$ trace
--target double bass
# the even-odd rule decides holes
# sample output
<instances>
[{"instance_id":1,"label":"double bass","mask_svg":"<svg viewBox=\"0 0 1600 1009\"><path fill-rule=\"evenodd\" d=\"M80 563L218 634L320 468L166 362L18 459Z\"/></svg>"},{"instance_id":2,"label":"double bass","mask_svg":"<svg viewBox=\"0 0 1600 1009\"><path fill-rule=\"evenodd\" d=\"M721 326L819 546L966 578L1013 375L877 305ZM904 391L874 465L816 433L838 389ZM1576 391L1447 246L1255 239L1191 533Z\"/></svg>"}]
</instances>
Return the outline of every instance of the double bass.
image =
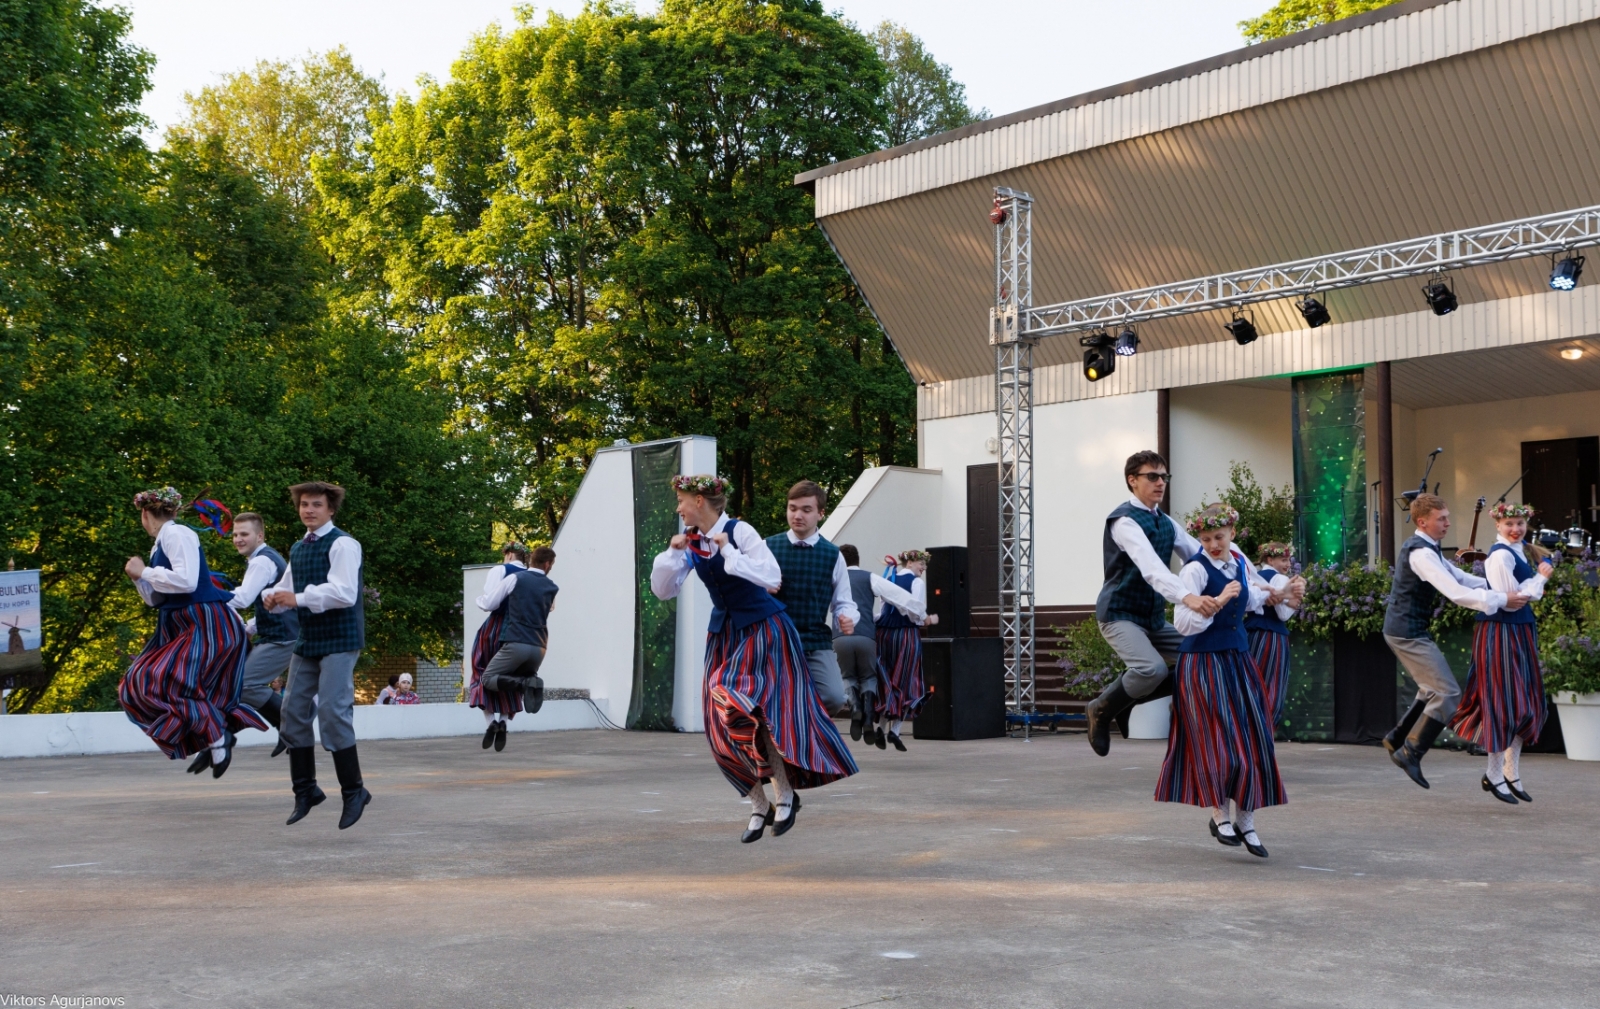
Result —
<instances>
[{"instance_id":1,"label":"double bass","mask_svg":"<svg viewBox=\"0 0 1600 1009\"><path fill-rule=\"evenodd\" d=\"M1487 557L1487 553L1476 548L1476 536L1478 531L1481 514L1486 505L1486 498L1481 496L1476 503L1468 547L1457 551L1456 558L1459 563L1470 564L1484 561Z\"/></svg>"}]
</instances>

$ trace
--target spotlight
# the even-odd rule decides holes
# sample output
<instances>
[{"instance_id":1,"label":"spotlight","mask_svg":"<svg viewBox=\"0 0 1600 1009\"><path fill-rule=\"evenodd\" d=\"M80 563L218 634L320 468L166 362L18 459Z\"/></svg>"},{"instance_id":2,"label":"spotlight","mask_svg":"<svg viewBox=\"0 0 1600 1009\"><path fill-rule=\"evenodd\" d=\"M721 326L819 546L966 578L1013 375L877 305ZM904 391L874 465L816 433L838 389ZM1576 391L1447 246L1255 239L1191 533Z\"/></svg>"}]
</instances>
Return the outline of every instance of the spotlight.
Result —
<instances>
[{"instance_id":1,"label":"spotlight","mask_svg":"<svg viewBox=\"0 0 1600 1009\"><path fill-rule=\"evenodd\" d=\"M1231 321L1223 325L1224 329L1230 333L1238 344L1242 346L1254 342L1259 335L1253 321L1253 314L1240 311L1235 311Z\"/></svg>"},{"instance_id":2,"label":"spotlight","mask_svg":"<svg viewBox=\"0 0 1600 1009\"><path fill-rule=\"evenodd\" d=\"M1080 344L1085 348L1083 356L1083 374L1088 381L1094 382L1113 373L1116 366L1116 355L1112 350L1114 341L1110 334L1104 331L1080 337Z\"/></svg>"},{"instance_id":3,"label":"spotlight","mask_svg":"<svg viewBox=\"0 0 1600 1009\"><path fill-rule=\"evenodd\" d=\"M1582 272L1585 260L1582 255L1570 255L1554 265L1549 278L1549 287L1554 290L1571 291L1576 287Z\"/></svg>"},{"instance_id":4,"label":"spotlight","mask_svg":"<svg viewBox=\"0 0 1600 1009\"><path fill-rule=\"evenodd\" d=\"M1437 277L1422 290L1426 301L1433 312L1437 316L1444 316L1456 310L1458 306L1458 300L1454 291L1442 277Z\"/></svg>"},{"instance_id":5,"label":"spotlight","mask_svg":"<svg viewBox=\"0 0 1600 1009\"><path fill-rule=\"evenodd\" d=\"M1317 328L1331 321L1331 317L1325 305L1312 296L1308 295L1298 304L1298 308L1310 328Z\"/></svg>"},{"instance_id":6,"label":"spotlight","mask_svg":"<svg viewBox=\"0 0 1600 1009\"><path fill-rule=\"evenodd\" d=\"M1584 354L1583 348L1578 347L1569 347L1560 351L1560 355L1564 360L1575 361L1580 360Z\"/></svg>"},{"instance_id":7,"label":"spotlight","mask_svg":"<svg viewBox=\"0 0 1600 1009\"><path fill-rule=\"evenodd\" d=\"M1137 352L1140 338L1132 327L1126 327L1117 338L1114 345L1114 351L1117 356L1128 357L1134 356Z\"/></svg>"}]
</instances>

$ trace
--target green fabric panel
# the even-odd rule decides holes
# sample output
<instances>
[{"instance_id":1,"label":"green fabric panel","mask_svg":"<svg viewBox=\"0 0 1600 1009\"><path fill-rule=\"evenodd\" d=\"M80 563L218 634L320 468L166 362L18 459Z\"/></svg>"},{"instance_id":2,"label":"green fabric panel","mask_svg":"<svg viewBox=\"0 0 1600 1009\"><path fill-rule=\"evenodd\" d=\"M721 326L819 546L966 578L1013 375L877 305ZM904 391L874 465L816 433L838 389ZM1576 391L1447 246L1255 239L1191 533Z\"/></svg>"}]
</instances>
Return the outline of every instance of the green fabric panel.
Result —
<instances>
[{"instance_id":1,"label":"green fabric panel","mask_svg":"<svg viewBox=\"0 0 1600 1009\"><path fill-rule=\"evenodd\" d=\"M677 731L673 716L675 674L676 600L659 600L649 588L653 559L678 531L677 500L669 480L680 471L681 443L672 443L632 449L636 571L636 608L633 689L625 727L649 731Z\"/></svg>"},{"instance_id":2,"label":"green fabric panel","mask_svg":"<svg viewBox=\"0 0 1600 1009\"><path fill-rule=\"evenodd\" d=\"M1334 736L1334 665L1332 643L1326 640L1313 640L1298 632L1290 632L1290 674L1279 733L1286 739L1303 742L1332 740Z\"/></svg>"},{"instance_id":3,"label":"green fabric panel","mask_svg":"<svg viewBox=\"0 0 1600 1009\"><path fill-rule=\"evenodd\" d=\"M1293 377L1293 456L1296 502L1296 554L1303 564L1342 565L1349 562L1368 562L1366 468L1364 424L1363 371L1359 370Z\"/></svg>"}]
</instances>

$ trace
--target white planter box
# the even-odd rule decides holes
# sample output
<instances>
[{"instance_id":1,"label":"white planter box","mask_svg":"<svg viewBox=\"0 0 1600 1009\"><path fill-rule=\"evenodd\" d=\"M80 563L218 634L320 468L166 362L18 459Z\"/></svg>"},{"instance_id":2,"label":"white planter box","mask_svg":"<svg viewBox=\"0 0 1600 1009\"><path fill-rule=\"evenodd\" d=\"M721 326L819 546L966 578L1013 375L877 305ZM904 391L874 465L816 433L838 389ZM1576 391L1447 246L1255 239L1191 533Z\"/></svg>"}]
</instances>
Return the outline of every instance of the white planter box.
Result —
<instances>
[{"instance_id":1,"label":"white planter box","mask_svg":"<svg viewBox=\"0 0 1600 1009\"><path fill-rule=\"evenodd\" d=\"M1171 697L1164 697L1159 699L1137 705L1130 711L1128 721L1130 739L1164 739L1169 737L1171 720Z\"/></svg>"},{"instance_id":2,"label":"white planter box","mask_svg":"<svg viewBox=\"0 0 1600 1009\"><path fill-rule=\"evenodd\" d=\"M1568 760L1600 761L1600 693L1580 694L1565 692L1554 695Z\"/></svg>"}]
</instances>

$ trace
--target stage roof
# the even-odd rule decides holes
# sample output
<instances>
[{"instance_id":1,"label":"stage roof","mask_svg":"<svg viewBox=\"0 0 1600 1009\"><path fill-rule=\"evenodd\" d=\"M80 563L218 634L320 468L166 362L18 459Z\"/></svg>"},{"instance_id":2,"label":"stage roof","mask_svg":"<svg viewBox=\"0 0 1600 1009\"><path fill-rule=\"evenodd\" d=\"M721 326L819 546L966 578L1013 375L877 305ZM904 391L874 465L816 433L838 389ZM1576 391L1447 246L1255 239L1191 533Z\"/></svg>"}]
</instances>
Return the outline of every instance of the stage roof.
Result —
<instances>
[{"instance_id":1,"label":"stage roof","mask_svg":"<svg viewBox=\"0 0 1600 1009\"><path fill-rule=\"evenodd\" d=\"M815 195L817 217L918 382L974 384L962 406L923 410L924 416L983 409L980 378L993 374L985 324L993 296L993 229L986 219L995 185L1027 191L1034 197L1034 303L1047 304L1600 203L1600 0L1410 0L1404 3L1109 89L1020 112L797 176ZM1229 341L1219 312L1144 324L1140 355L1095 389L1067 374L1040 402L1296 371L1351 324L1366 322L1368 361L1497 344L1499 336L1473 336L1458 349L1451 325L1492 327L1508 313L1533 319L1513 342L1528 342L1545 304L1548 262L1531 260L1465 271L1454 278L1464 310L1438 321L1426 313L1415 278L1328 294L1336 324L1312 332L1287 301L1257 307L1258 327L1280 338L1226 351L1270 353L1283 360L1205 377L1181 371L1200 356L1233 362L1213 345ZM1444 326L1390 352L1373 320L1420 316L1415 326ZM1582 309L1540 339L1596 333L1600 298L1582 298ZM1076 367L1080 351L1072 336L1043 340L1036 363ZM1151 352L1175 352L1165 367L1136 377Z\"/></svg>"}]
</instances>

